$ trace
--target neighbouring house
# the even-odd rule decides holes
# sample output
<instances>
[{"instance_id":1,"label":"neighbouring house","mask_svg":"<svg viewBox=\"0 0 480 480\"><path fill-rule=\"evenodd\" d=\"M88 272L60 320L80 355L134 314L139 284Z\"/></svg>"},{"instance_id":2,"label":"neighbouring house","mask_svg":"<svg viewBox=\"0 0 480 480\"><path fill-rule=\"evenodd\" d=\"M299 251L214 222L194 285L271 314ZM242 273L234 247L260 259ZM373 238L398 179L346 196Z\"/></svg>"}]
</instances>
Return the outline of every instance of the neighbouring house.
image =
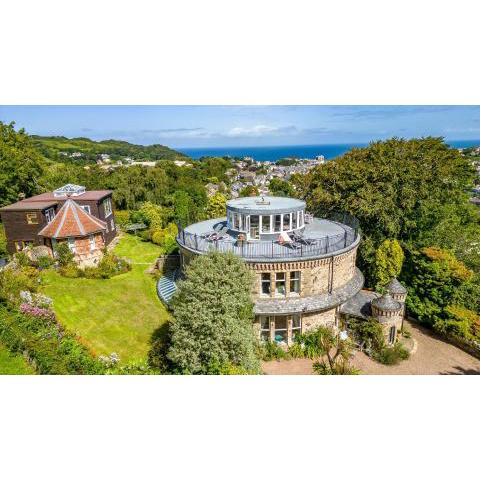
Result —
<instances>
[{"instance_id":1,"label":"neighbouring house","mask_svg":"<svg viewBox=\"0 0 480 480\"><path fill-rule=\"evenodd\" d=\"M387 287L388 294L383 295L363 289L364 279L362 272L356 267L356 255L360 240L358 221L348 215L332 218L317 218L305 212L306 205L304 201L292 198L264 196L229 199L226 206L226 217L207 220L193 224L179 230L177 240L180 250L182 271L194 256L205 254L212 250L223 252L232 252L242 258L255 276L252 297L255 304L255 316L254 327L260 339L287 345L294 341L296 335L322 325L330 326L338 331L347 324L349 317L365 319L373 316L382 326L386 341L393 345L402 326L406 289L395 279ZM166 293L176 290L175 279L160 279L159 284L159 297L169 302L169 295L163 295L162 287Z\"/></svg>"},{"instance_id":2,"label":"neighbouring house","mask_svg":"<svg viewBox=\"0 0 480 480\"><path fill-rule=\"evenodd\" d=\"M79 263L89 264L92 258L98 257L98 253L93 252L106 246L114 239L117 233L113 212L112 190L88 191L82 186L67 184L59 189L24 199L0 209L0 213L6 235L8 252L12 254L20 251L29 246L47 246L51 251L57 241L67 241L74 252ZM87 243L92 250L86 255L83 248ZM58 226L56 230L51 229L50 224ZM63 236L67 233L72 233L72 235Z\"/></svg>"},{"instance_id":3,"label":"neighbouring house","mask_svg":"<svg viewBox=\"0 0 480 480\"><path fill-rule=\"evenodd\" d=\"M57 244L67 242L77 264L83 267L88 266L94 266L101 259L105 245L105 238L107 223L95 217L73 200L69 198L63 205L55 216L54 219L38 232L38 236L45 240L45 246L49 247L53 256L56 249Z\"/></svg>"}]
</instances>

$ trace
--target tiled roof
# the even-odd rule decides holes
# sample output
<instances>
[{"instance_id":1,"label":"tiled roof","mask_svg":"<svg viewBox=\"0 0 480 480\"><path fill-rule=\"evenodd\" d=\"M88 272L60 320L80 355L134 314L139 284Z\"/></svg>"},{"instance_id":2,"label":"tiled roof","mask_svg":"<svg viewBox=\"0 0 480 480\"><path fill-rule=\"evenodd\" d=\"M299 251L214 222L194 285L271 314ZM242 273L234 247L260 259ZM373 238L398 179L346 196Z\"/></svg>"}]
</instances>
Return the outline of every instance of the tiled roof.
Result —
<instances>
[{"instance_id":1,"label":"tiled roof","mask_svg":"<svg viewBox=\"0 0 480 480\"><path fill-rule=\"evenodd\" d=\"M32 202L28 200L23 200L4 207L0 209L0 211L14 211L37 210L43 210L47 208L52 206L57 205L58 201L44 201Z\"/></svg>"},{"instance_id":2,"label":"tiled roof","mask_svg":"<svg viewBox=\"0 0 480 480\"><path fill-rule=\"evenodd\" d=\"M106 223L87 212L71 199L68 199L51 222L37 234L44 237L53 238L82 237L87 235L106 230Z\"/></svg>"}]
</instances>

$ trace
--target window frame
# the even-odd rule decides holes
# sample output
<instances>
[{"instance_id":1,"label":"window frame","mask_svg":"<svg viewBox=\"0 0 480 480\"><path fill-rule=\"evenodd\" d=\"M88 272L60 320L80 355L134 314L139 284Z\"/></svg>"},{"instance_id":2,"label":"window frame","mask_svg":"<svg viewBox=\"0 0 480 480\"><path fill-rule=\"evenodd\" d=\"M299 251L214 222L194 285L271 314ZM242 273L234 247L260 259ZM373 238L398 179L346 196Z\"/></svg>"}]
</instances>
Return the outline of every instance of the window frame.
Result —
<instances>
[{"instance_id":1,"label":"window frame","mask_svg":"<svg viewBox=\"0 0 480 480\"><path fill-rule=\"evenodd\" d=\"M301 291L301 272L300 270L296 270L294 271L290 271L289 280L289 292L295 295L300 295ZM297 285L297 290L291 287L294 285ZM295 277L292 277L292 274L295 274ZM296 275L298 275L298 278L296 278Z\"/></svg>"},{"instance_id":2,"label":"window frame","mask_svg":"<svg viewBox=\"0 0 480 480\"><path fill-rule=\"evenodd\" d=\"M92 234L93 235L89 235L89 240L90 252L93 252L96 248L95 236Z\"/></svg>"},{"instance_id":3,"label":"window frame","mask_svg":"<svg viewBox=\"0 0 480 480\"><path fill-rule=\"evenodd\" d=\"M113 213L112 206L111 198L109 197L103 201L104 212L105 214L105 218L108 218Z\"/></svg>"},{"instance_id":4,"label":"window frame","mask_svg":"<svg viewBox=\"0 0 480 480\"><path fill-rule=\"evenodd\" d=\"M286 291L286 272L275 272L275 276L274 295L277 297L285 297L287 292ZM278 286L280 285L283 284L283 294L278 292ZM279 275L280 276L283 275L283 279L279 279Z\"/></svg>"},{"instance_id":5,"label":"window frame","mask_svg":"<svg viewBox=\"0 0 480 480\"><path fill-rule=\"evenodd\" d=\"M51 207L46 210L45 211L45 216L47 223L48 224L52 222L55 217L55 212L53 207Z\"/></svg>"},{"instance_id":6,"label":"window frame","mask_svg":"<svg viewBox=\"0 0 480 480\"><path fill-rule=\"evenodd\" d=\"M88 213L91 214L91 209L90 205L81 205L81 208Z\"/></svg>"},{"instance_id":7,"label":"window frame","mask_svg":"<svg viewBox=\"0 0 480 480\"><path fill-rule=\"evenodd\" d=\"M260 295L264 297L270 297L271 295L271 274L269 273L261 273L260 282ZM264 292L264 285L268 285L268 292Z\"/></svg>"},{"instance_id":8,"label":"window frame","mask_svg":"<svg viewBox=\"0 0 480 480\"><path fill-rule=\"evenodd\" d=\"M75 238L73 237L68 237L67 240L68 246L70 250L72 253L76 254L76 247Z\"/></svg>"},{"instance_id":9,"label":"window frame","mask_svg":"<svg viewBox=\"0 0 480 480\"><path fill-rule=\"evenodd\" d=\"M271 233L272 217L271 215L261 215L261 233ZM266 223L263 221L266 219L268 219L268 227L266 230L265 227Z\"/></svg>"}]
</instances>

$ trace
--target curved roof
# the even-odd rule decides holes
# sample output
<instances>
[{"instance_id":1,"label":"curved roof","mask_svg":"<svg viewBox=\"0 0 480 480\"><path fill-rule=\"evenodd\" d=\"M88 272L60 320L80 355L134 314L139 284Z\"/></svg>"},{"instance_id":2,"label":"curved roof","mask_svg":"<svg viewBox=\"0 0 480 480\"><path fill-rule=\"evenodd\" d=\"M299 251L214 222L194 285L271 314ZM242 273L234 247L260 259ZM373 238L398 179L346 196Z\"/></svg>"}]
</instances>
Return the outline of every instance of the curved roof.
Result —
<instances>
[{"instance_id":1,"label":"curved roof","mask_svg":"<svg viewBox=\"0 0 480 480\"><path fill-rule=\"evenodd\" d=\"M393 278L387 285L386 287L388 291L389 292L395 294L405 294L407 293L407 289L399 282L397 278Z\"/></svg>"},{"instance_id":2,"label":"curved roof","mask_svg":"<svg viewBox=\"0 0 480 480\"><path fill-rule=\"evenodd\" d=\"M380 310L387 311L396 311L401 309L402 305L397 301L393 299L388 292L380 297L372 300L372 305Z\"/></svg>"},{"instance_id":3,"label":"curved roof","mask_svg":"<svg viewBox=\"0 0 480 480\"><path fill-rule=\"evenodd\" d=\"M304 201L292 198L285 197L263 196L259 196L255 197L243 197L234 199L227 201L226 205L228 210L250 214L285 213L305 209L306 205Z\"/></svg>"},{"instance_id":4,"label":"curved roof","mask_svg":"<svg viewBox=\"0 0 480 480\"><path fill-rule=\"evenodd\" d=\"M106 223L95 217L83 209L72 199L68 199L56 215L53 220L40 231L38 235L49 238L83 237L88 235L106 230Z\"/></svg>"}]
</instances>

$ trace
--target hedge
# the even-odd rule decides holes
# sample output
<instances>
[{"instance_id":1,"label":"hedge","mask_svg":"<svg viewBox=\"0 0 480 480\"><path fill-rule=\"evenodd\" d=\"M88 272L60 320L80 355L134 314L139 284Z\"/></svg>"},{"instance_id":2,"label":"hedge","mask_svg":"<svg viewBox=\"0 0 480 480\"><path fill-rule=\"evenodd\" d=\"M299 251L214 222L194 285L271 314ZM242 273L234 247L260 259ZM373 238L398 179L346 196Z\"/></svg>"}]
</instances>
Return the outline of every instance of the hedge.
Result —
<instances>
[{"instance_id":1,"label":"hedge","mask_svg":"<svg viewBox=\"0 0 480 480\"><path fill-rule=\"evenodd\" d=\"M66 331L57 322L21 314L4 306L0 306L0 339L11 352L25 355L39 374L53 374L57 375L68 374L104 374L106 369L104 365L92 355L86 347L80 343L79 339L71 333Z\"/></svg>"}]
</instances>

